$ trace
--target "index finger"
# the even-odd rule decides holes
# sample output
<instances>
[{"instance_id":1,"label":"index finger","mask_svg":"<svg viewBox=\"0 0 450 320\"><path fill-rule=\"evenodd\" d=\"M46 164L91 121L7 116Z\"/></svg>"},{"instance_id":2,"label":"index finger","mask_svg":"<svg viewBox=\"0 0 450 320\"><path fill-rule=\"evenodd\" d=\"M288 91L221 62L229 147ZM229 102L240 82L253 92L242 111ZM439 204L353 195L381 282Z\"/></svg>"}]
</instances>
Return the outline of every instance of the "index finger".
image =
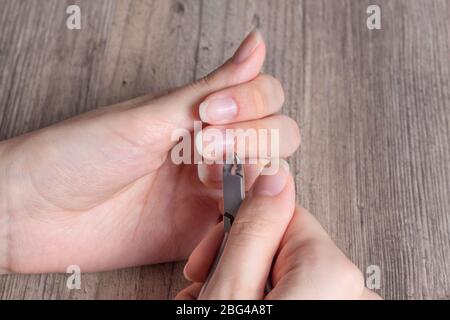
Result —
<instances>
[{"instance_id":1,"label":"index finger","mask_svg":"<svg viewBox=\"0 0 450 320\"><path fill-rule=\"evenodd\" d=\"M284 102L284 92L280 82L272 76L266 75L258 75L254 80L215 92L207 97L199 106L199 114L202 121L211 124L226 124L263 118L280 110Z\"/></svg>"}]
</instances>

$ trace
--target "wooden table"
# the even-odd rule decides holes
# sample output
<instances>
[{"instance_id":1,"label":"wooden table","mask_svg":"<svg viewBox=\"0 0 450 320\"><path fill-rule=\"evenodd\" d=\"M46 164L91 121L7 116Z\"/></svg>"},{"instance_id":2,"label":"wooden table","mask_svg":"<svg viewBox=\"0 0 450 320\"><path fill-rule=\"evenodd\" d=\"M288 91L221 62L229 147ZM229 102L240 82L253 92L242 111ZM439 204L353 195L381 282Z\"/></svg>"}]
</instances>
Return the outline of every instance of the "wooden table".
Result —
<instances>
[{"instance_id":1,"label":"wooden table","mask_svg":"<svg viewBox=\"0 0 450 320\"><path fill-rule=\"evenodd\" d=\"M295 173L299 201L315 215L346 254L365 272L369 265L379 265L381 272L381 289L377 291L385 298L450 299L450 21L450 0L385 0L235 1L207 0L175 1L107 0L64 1L0 0L0 140L7 139L51 124L94 108L148 93L159 94L171 88L188 83L212 70L232 54L243 37L255 26L262 30L268 47L265 71L279 78L285 87L287 99L283 112L297 120L302 132L302 149L289 161ZM67 290L65 274L0 276L0 297L4 299L21 298L71 299L110 298L140 299L171 298L187 283L182 276L182 264L177 263L82 275L82 290ZM66 29L66 7L77 3L81 8L82 30ZM382 30L368 30L366 8L371 4L380 4Z\"/></svg>"}]
</instances>

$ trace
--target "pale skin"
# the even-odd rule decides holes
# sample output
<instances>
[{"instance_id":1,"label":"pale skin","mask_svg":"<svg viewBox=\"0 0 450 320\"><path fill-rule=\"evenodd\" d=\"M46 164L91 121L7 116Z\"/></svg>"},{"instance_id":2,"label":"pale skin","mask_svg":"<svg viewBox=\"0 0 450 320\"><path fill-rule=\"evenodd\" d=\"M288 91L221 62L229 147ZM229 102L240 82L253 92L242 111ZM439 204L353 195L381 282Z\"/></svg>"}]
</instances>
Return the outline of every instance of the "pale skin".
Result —
<instances>
[{"instance_id":1,"label":"pale skin","mask_svg":"<svg viewBox=\"0 0 450 320\"><path fill-rule=\"evenodd\" d=\"M204 237L210 237L221 216L220 167L190 164L174 165L170 157L171 150L176 143L171 137L173 131L180 128L192 131L195 120L201 120L210 128L255 128L280 129L280 157L285 158L293 154L299 146L300 138L297 123L289 117L277 114L285 99L279 80L260 73L265 57L265 44L259 32L253 32L243 42L233 57L207 77L156 99L145 96L111 106L104 107L46 128L0 143L0 273L33 273L64 272L69 265L79 265L83 272L102 271L132 266L182 260L191 254L190 263L196 255L200 265L208 266L208 257L199 249L192 251ZM232 114L203 107L199 109L200 103L231 97L238 111ZM292 224L301 224L302 218L295 219L293 213L288 226L278 233L286 233L285 238L294 233ZM258 174L258 169L247 168L248 174L246 189L250 189ZM206 273L205 267L191 268L199 283ZM284 268L274 265L274 276ZM240 154L245 159L249 154ZM318 224L308 215L313 224ZM347 282L356 282L348 277Z\"/></svg>"},{"instance_id":2,"label":"pale skin","mask_svg":"<svg viewBox=\"0 0 450 320\"><path fill-rule=\"evenodd\" d=\"M190 256L184 270L185 277L194 283L177 294L177 299L348 299L356 300L381 299L378 295L364 287L363 275L358 269L338 248L313 216L295 203L295 188L292 176L286 168L281 168L275 176L260 176L255 183L241 207L229 235L227 243L217 266L207 286L199 297L199 295L223 236L223 223L217 224L199 244ZM268 278L274 287L267 295L263 292Z\"/></svg>"}]
</instances>

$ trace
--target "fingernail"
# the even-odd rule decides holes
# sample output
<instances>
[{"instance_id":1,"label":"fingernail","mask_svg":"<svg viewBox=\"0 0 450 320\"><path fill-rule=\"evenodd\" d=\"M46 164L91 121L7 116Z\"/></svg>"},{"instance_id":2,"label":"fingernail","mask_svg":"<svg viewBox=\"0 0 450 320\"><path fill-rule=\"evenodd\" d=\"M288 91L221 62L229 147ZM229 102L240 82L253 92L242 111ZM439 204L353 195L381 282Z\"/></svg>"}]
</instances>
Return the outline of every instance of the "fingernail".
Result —
<instances>
[{"instance_id":1,"label":"fingernail","mask_svg":"<svg viewBox=\"0 0 450 320\"><path fill-rule=\"evenodd\" d=\"M235 101L230 97L223 97L221 98L216 98L208 99L201 103L199 107L199 111L200 117L203 122L212 123L223 123L233 119L237 113L237 105Z\"/></svg>"},{"instance_id":2,"label":"fingernail","mask_svg":"<svg viewBox=\"0 0 450 320\"><path fill-rule=\"evenodd\" d=\"M197 151L206 159L211 160L220 160L229 150L233 150L234 144L234 135L226 133L226 129L212 128L211 127L198 133L195 139L195 143Z\"/></svg>"},{"instance_id":3,"label":"fingernail","mask_svg":"<svg viewBox=\"0 0 450 320\"><path fill-rule=\"evenodd\" d=\"M260 43L262 39L262 35L261 34L258 30L253 30L245 39L240 46L232 58L232 62L239 64L243 62L252 55L256 48Z\"/></svg>"},{"instance_id":4,"label":"fingernail","mask_svg":"<svg viewBox=\"0 0 450 320\"><path fill-rule=\"evenodd\" d=\"M261 175L256 182L253 190L253 194L258 195L271 196L275 196L279 194L285 187L289 173L289 167L286 161L280 161L280 165L276 173L271 175Z\"/></svg>"},{"instance_id":5,"label":"fingernail","mask_svg":"<svg viewBox=\"0 0 450 320\"><path fill-rule=\"evenodd\" d=\"M186 269L187 271L188 262L187 262L184 267L183 270L183 274L186 279L190 281L192 281L187 274Z\"/></svg>"}]
</instances>

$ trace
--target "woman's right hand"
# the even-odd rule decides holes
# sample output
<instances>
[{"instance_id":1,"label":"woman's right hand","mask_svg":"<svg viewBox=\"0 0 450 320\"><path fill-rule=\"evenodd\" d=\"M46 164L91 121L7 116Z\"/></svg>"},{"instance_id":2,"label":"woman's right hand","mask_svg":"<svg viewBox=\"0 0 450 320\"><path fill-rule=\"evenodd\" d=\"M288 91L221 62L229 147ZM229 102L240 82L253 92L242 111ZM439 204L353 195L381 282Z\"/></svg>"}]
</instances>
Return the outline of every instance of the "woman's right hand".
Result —
<instances>
[{"instance_id":1,"label":"woman's right hand","mask_svg":"<svg viewBox=\"0 0 450 320\"><path fill-rule=\"evenodd\" d=\"M295 204L295 189L293 179L287 166L281 166L276 175L259 176L249 196L244 201L235 220L222 256L205 290L198 296L221 242L223 234L223 225L219 224L207 235L192 253L185 267L185 276L194 283L178 294L177 299L361 299L381 299L378 295L364 287L364 281L362 273L338 248L313 216L304 209ZM268 276L271 280L274 289L265 296L264 289Z\"/></svg>"}]
</instances>

